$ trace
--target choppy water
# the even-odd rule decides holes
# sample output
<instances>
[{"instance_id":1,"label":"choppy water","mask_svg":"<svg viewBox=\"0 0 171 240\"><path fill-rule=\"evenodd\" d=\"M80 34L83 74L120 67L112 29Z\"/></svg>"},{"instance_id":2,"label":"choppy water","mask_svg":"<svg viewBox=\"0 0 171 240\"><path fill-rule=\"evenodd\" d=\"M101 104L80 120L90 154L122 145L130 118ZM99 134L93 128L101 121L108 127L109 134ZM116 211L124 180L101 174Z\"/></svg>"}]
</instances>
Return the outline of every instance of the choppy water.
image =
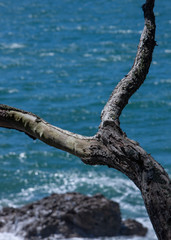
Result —
<instances>
[{"instance_id":1,"label":"choppy water","mask_svg":"<svg viewBox=\"0 0 171 240\"><path fill-rule=\"evenodd\" d=\"M100 113L112 90L117 83L129 70L133 63L137 45L143 25L143 15L140 7L143 1L127 0L85 0L42 1L24 0L1 0L0 5L0 103L11 105L34 113L55 125L74 132L90 136L96 133L100 120ZM53 192L77 191L82 193L91 195L99 192L120 203L123 218L135 218L150 228L146 240L152 240L156 238L151 226L139 192L135 185L119 172L102 166L98 167L86 166L79 159L66 153L50 147L38 141L34 142L23 134L12 130L0 129L0 206L20 206L24 204L41 198ZM158 45L155 50L152 64L149 75L141 89L132 97L121 118L122 127L129 137L137 141L163 165L169 174L171 174L171 84L171 5L170 0L163 1L157 1L155 10L157 26L156 38ZM0 235L0 239L20 239L7 233ZM129 239L124 237L111 239ZM136 237L132 239L138 240L143 239Z\"/></svg>"}]
</instances>

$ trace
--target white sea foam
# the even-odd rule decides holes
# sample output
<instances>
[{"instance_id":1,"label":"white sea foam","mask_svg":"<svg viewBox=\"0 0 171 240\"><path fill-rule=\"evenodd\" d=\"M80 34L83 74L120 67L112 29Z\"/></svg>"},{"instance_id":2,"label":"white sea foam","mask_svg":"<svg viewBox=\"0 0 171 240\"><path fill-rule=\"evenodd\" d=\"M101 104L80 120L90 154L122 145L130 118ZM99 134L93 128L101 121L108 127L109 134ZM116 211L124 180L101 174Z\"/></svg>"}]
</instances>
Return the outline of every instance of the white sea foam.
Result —
<instances>
[{"instance_id":1,"label":"white sea foam","mask_svg":"<svg viewBox=\"0 0 171 240\"><path fill-rule=\"evenodd\" d=\"M18 89L9 89L8 91L10 94L18 92Z\"/></svg>"},{"instance_id":2,"label":"white sea foam","mask_svg":"<svg viewBox=\"0 0 171 240\"><path fill-rule=\"evenodd\" d=\"M24 161L27 157L25 152L21 152L19 155L19 159L21 163L24 162Z\"/></svg>"},{"instance_id":3,"label":"white sea foam","mask_svg":"<svg viewBox=\"0 0 171 240\"><path fill-rule=\"evenodd\" d=\"M8 89L4 87L0 87L0 92L6 92L10 94L14 93L19 92L18 89L14 88L10 89Z\"/></svg>"},{"instance_id":4,"label":"white sea foam","mask_svg":"<svg viewBox=\"0 0 171 240\"><path fill-rule=\"evenodd\" d=\"M139 191L136 187L130 180L120 177L110 176L106 176L105 173L98 173L94 171L90 171L85 173L81 173L74 171L66 173L61 171L54 173L49 173L37 170L30 170L27 174L31 176L36 175L40 175L41 181L45 183L41 185L39 184L21 190L16 196L15 201L12 197L12 204L17 206L17 202L22 201L20 202L27 201L31 201L34 196L38 193L44 194L46 195L50 194L54 192L61 193L76 191L81 188L85 188L90 194L94 194L94 190L103 194L105 194L109 191L116 195L113 200L120 202L124 207L128 208L128 205L126 205L128 197L132 199L139 199L139 205L142 205L141 199ZM24 153L23 153L18 156L22 159L26 157ZM11 156L14 153L10 153ZM0 204L1 206L2 199ZM130 207L131 209L131 204Z\"/></svg>"},{"instance_id":5,"label":"white sea foam","mask_svg":"<svg viewBox=\"0 0 171 240\"><path fill-rule=\"evenodd\" d=\"M165 49L165 53L171 53L171 49Z\"/></svg>"},{"instance_id":6,"label":"white sea foam","mask_svg":"<svg viewBox=\"0 0 171 240\"><path fill-rule=\"evenodd\" d=\"M38 184L31 187L25 189L23 188L20 193L16 194L16 196L11 197L11 202L6 199L1 200L0 203L1 206L5 204L14 206L18 206L24 202L29 202L35 200L35 196L45 196L55 192L58 193L63 193L67 192L78 191L83 188L85 192L86 191L92 194L99 192L105 195L108 192L112 192L113 195L117 195L112 200L119 202L121 207L121 210L127 212L127 217L134 218L144 224L149 229L147 237L145 239L148 240L156 240L156 238L143 204L140 193L136 186L128 179L124 178L121 176L109 176L106 174L101 172L91 171L84 173L80 173L77 171L68 172L68 173L62 171L54 173L48 173L36 170L34 173L40 175L41 181L46 183L42 185ZM110 238L98 238L98 240L130 240L128 239L137 240L143 240L145 238L137 237L132 238L116 237ZM4 240L9 239L20 240L20 238L14 238L13 234L11 238L0 238ZM58 239L64 239L57 236L52 238L53 240ZM32 177L34 169L33 171L28 172ZM95 189L96 189L96 192L90 192ZM80 240L83 238L79 238L76 240Z\"/></svg>"},{"instance_id":7,"label":"white sea foam","mask_svg":"<svg viewBox=\"0 0 171 240\"><path fill-rule=\"evenodd\" d=\"M5 233L0 233L0 240L23 240L23 238L15 235L15 234L4 232Z\"/></svg>"},{"instance_id":8,"label":"white sea foam","mask_svg":"<svg viewBox=\"0 0 171 240\"><path fill-rule=\"evenodd\" d=\"M114 33L128 34L131 34L136 32L130 29L124 29L126 30L122 29L117 29L119 30L115 30Z\"/></svg>"},{"instance_id":9,"label":"white sea foam","mask_svg":"<svg viewBox=\"0 0 171 240\"><path fill-rule=\"evenodd\" d=\"M133 236L129 237L130 236L122 237L124 236L114 237L105 237L93 238L95 240L157 240L157 238L156 237L151 235L152 234L147 234L147 235L144 239L144 237ZM0 240L25 240L20 236L16 236L15 234L4 232L5 233L0 233ZM44 239L46 240L68 240L60 235L54 235L52 236L51 236L47 238ZM70 238L70 240L92 240L92 238L74 238Z\"/></svg>"},{"instance_id":10,"label":"white sea foam","mask_svg":"<svg viewBox=\"0 0 171 240\"><path fill-rule=\"evenodd\" d=\"M82 56L89 58L87 57L92 57L92 54L86 53Z\"/></svg>"},{"instance_id":11,"label":"white sea foam","mask_svg":"<svg viewBox=\"0 0 171 240\"><path fill-rule=\"evenodd\" d=\"M122 237L124 236L120 236L118 237L105 237L93 238L93 240L157 240L157 238L149 238L147 235L144 239L144 237L132 236L128 237L130 236ZM69 240L66 238L64 238L59 235L54 235L45 239L46 240ZM75 238L70 238L70 240L92 240L92 238L85 238L73 237Z\"/></svg>"},{"instance_id":12,"label":"white sea foam","mask_svg":"<svg viewBox=\"0 0 171 240\"><path fill-rule=\"evenodd\" d=\"M2 47L8 49L18 49L23 48L26 46L24 44L16 43L12 43L10 44L2 44Z\"/></svg>"},{"instance_id":13,"label":"white sea foam","mask_svg":"<svg viewBox=\"0 0 171 240\"><path fill-rule=\"evenodd\" d=\"M53 52L44 52L46 53L41 53L40 55L41 57L50 56L54 56L56 54Z\"/></svg>"},{"instance_id":14,"label":"white sea foam","mask_svg":"<svg viewBox=\"0 0 171 240\"><path fill-rule=\"evenodd\" d=\"M155 85L162 84L171 84L171 79L162 79L158 81L155 81L154 83Z\"/></svg>"},{"instance_id":15,"label":"white sea foam","mask_svg":"<svg viewBox=\"0 0 171 240\"><path fill-rule=\"evenodd\" d=\"M156 61L152 61L153 66L154 65L157 65L159 63Z\"/></svg>"}]
</instances>

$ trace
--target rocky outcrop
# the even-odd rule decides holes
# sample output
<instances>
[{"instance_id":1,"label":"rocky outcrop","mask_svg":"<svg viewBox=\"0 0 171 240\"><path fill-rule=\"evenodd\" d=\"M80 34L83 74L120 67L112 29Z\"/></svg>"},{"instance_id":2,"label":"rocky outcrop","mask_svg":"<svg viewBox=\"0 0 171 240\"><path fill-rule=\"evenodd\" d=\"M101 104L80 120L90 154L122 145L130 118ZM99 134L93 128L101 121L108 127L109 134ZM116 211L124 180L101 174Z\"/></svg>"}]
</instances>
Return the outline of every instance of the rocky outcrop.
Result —
<instances>
[{"instance_id":1,"label":"rocky outcrop","mask_svg":"<svg viewBox=\"0 0 171 240\"><path fill-rule=\"evenodd\" d=\"M0 232L15 232L15 234L22 236L26 239L32 240L45 239L56 234L65 238L78 237L85 237L92 238L100 236L134 235L145 236L147 231L142 225L134 220L130 220L122 221L119 205L118 203L108 200L104 196L99 194L92 197L87 196L77 193L68 193L64 194L53 194L50 196L38 201L24 206L20 208L10 208L8 207L1 210L0 215Z\"/></svg>"},{"instance_id":2,"label":"rocky outcrop","mask_svg":"<svg viewBox=\"0 0 171 240\"><path fill-rule=\"evenodd\" d=\"M124 221L123 221L121 226L120 235L129 236L135 235L140 236L145 236L147 232L147 228L143 227L143 225L142 224L138 222L133 219L128 219Z\"/></svg>"}]
</instances>

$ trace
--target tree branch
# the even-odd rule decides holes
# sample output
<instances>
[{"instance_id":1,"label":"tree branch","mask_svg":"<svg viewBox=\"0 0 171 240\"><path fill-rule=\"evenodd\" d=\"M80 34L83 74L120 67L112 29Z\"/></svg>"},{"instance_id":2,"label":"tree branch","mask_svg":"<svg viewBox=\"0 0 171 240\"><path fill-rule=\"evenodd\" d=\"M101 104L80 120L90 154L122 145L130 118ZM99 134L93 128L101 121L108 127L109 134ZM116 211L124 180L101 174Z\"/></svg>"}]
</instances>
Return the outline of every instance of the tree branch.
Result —
<instances>
[{"instance_id":1,"label":"tree branch","mask_svg":"<svg viewBox=\"0 0 171 240\"><path fill-rule=\"evenodd\" d=\"M115 88L103 110L101 115L102 123L114 121L117 124L119 124L119 118L123 109L127 104L129 99L142 84L147 76L152 59L153 50L156 44L155 39L155 17L153 11L154 4L155 0L146 0L146 3L142 6L144 13L145 23L143 31L140 40L137 52L134 63L130 71L118 84Z\"/></svg>"},{"instance_id":2,"label":"tree branch","mask_svg":"<svg viewBox=\"0 0 171 240\"><path fill-rule=\"evenodd\" d=\"M56 127L48 123L39 117L32 113L21 110L5 105L0 104L0 127L8 128L17 130L25 133L34 139L38 139L44 142L49 145L68 152L81 158L85 157L90 155L90 145L97 141L92 137L85 137L81 135L75 134L65 130Z\"/></svg>"},{"instance_id":3,"label":"tree branch","mask_svg":"<svg viewBox=\"0 0 171 240\"><path fill-rule=\"evenodd\" d=\"M104 108L101 116L102 120L99 130L94 137L86 137L66 131L51 125L39 117L31 113L4 105L0 105L0 127L15 129L23 132L35 139L39 139L47 144L66 151L79 157L87 164L92 164L105 165L119 170L129 177L137 186L141 191L147 211L159 239L163 240L167 239L171 239L171 231L170 227L171 219L170 205L171 187L169 176L161 166L135 142L127 138L120 128L119 123L119 118L122 111L135 91L139 88L144 81L148 73L152 58L153 51L156 44L155 39L155 19L153 11L154 5L154 0L147 0L143 6L145 25L141 37L134 63L130 71L118 84L114 90L109 100Z\"/></svg>"}]
</instances>

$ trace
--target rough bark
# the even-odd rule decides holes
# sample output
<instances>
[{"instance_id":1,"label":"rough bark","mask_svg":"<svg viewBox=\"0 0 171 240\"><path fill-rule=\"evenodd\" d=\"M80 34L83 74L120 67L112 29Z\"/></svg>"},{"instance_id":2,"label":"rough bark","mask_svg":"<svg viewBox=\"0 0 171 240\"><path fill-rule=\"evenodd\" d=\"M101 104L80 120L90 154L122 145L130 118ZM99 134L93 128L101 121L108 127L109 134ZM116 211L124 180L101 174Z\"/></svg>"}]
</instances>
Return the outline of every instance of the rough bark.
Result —
<instances>
[{"instance_id":1,"label":"rough bark","mask_svg":"<svg viewBox=\"0 0 171 240\"><path fill-rule=\"evenodd\" d=\"M140 189L148 213L158 238L162 240L171 239L171 186L169 177L161 165L155 161L152 157L141 148L138 143L127 138L126 134L121 130L119 120L120 115L132 95L143 83L148 73L152 58L153 51L156 44L155 39L155 19L153 11L154 4L154 0L147 0L143 6L145 25L140 40L134 63L130 71L117 85L102 112L99 130L95 136L91 137L86 137L79 135L60 129L49 124L39 117L31 113L4 105L0 105L0 127L11 128L24 132L33 138L38 138L45 143L73 154L81 158L84 163L92 165L105 165L117 169L127 175L136 185Z\"/></svg>"},{"instance_id":2,"label":"rough bark","mask_svg":"<svg viewBox=\"0 0 171 240\"><path fill-rule=\"evenodd\" d=\"M134 93L141 85L144 81L148 73L152 58L153 51L156 44L155 39L155 17L153 11L154 4L154 0L147 0L146 3L142 6L144 13L145 23L143 31L141 35L140 41L139 43L137 52L134 63L130 71L118 84L115 88L111 95L109 100L104 108L102 112L102 122L109 121L114 121L118 124L120 115L122 111L127 104L129 99Z\"/></svg>"}]
</instances>

